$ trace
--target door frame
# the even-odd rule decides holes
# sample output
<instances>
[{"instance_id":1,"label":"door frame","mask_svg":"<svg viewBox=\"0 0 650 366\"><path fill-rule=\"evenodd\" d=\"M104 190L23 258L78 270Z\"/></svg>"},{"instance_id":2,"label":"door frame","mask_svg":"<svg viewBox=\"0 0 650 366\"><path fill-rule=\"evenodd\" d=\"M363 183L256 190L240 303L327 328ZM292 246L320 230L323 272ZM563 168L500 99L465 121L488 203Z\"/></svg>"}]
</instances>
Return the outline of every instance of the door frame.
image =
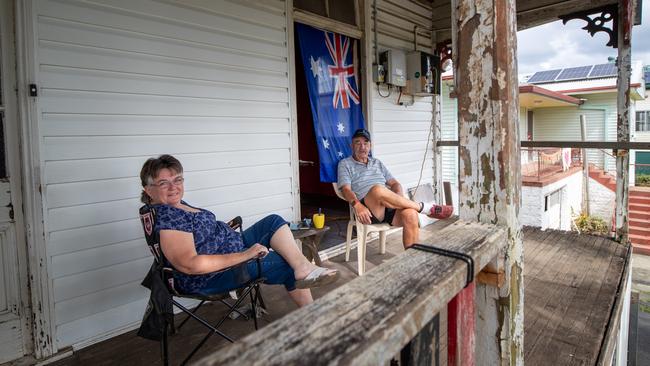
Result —
<instances>
[{"instance_id":1,"label":"door frame","mask_svg":"<svg viewBox=\"0 0 650 366\"><path fill-rule=\"evenodd\" d=\"M340 23L334 20L318 16L313 17L305 16L305 12L301 12L301 23L351 36L360 34L359 40L359 85L361 89L362 109L367 129L372 132L372 91L373 83L370 76L373 59L373 50L371 26L371 19L372 13L371 4L372 0L354 0L357 22L357 27ZM291 157L293 173L293 185L292 189L294 210L294 220L301 221L300 186L299 167L297 101L296 92L296 51L294 37L294 28L296 21L294 14L293 0L285 0L287 56L289 83L289 101L291 120Z\"/></svg>"},{"instance_id":2,"label":"door frame","mask_svg":"<svg viewBox=\"0 0 650 366\"><path fill-rule=\"evenodd\" d=\"M15 70L17 66L14 17L15 12L14 1L0 2L0 13L4 14L5 19L0 22L0 36L3 49L0 55L5 77L1 78L3 84L4 108L4 125L5 139L4 143L11 194L11 201L13 208L13 227L14 234L12 239L15 243L15 252L17 273L15 274L18 286L16 290L19 316L21 320L23 351L23 355L29 355L33 353L32 319L29 283L29 266L25 233L26 229L22 207L23 203L21 157L19 139L21 128L21 122L18 111L18 103L16 90L17 80Z\"/></svg>"},{"instance_id":3,"label":"door frame","mask_svg":"<svg viewBox=\"0 0 650 366\"><path fill-rule=\"evenodd\" d=\"M43 172L40 160L41 143L39 135L37 97L30 97L29 84L38 84L36 69L36 13L33 0L14 0L16 71L17 100L19 124L19 156L23 189L22 196L24 238L28 262L27 269L29 276L30 297L33 309L31 326L34 356L38 359L46 358L57 352L53 308L53 298L50 285L49 264L45 243L44 202L41 189Z\"/></svg>"}]
</instances>

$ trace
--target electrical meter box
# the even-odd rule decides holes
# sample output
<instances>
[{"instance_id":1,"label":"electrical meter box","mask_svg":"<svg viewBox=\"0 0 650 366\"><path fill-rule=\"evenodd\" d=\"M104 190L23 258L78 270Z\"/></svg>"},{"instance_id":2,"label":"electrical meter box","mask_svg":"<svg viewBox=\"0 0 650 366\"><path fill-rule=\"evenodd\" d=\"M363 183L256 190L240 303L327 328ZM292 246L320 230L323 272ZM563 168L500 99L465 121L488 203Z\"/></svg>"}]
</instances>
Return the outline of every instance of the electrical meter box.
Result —
<instances>
[{"instance_id":1,"label":"electrical meter box","mask_svg":"<svg viewBox=\"0 0 650 366\"><path fill-rule=\"evenodd\" d=\"M380 54L380 64L384 65L385 78L385 82L392 85L402 87L406 85L406 56L404 52L400 50L388 50Z\"/></svg>"},{"instance_id":2,"label":"electrical meter box","mask_svg":"<svg viewBox=\"0 0 650 366\"><path fill-rule=\"evenodd\" d=\"M407 83L406 94L420 96L424 96L436 94L440 95L440 57L423 52L417 51L408 53L406 57L407 69Z\"/></svg>"}]
</instances>

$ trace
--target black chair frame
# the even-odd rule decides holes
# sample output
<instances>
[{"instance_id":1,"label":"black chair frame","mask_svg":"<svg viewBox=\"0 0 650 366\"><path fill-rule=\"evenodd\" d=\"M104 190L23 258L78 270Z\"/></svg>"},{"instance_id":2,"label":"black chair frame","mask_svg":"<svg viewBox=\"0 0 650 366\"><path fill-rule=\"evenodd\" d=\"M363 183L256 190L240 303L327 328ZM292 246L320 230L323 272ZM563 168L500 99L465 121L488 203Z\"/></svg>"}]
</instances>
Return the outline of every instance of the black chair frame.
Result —
<instances>
[{"instance_id":1,"label":"black chair frame","mask_svg":"<svg viewBox=\"0 0 650 366\"><path fill-rule=\"evenodd\" d=\"M173 276L175 269L166 265L167 261L160 247L159 237L154 230L156 215L155 208L149 205L145 205L140 208L140 217L148 246L154 258L154 263L159 274L166 285L170 295L172 304L188 315L177 328L171 323L171 335L176 334L189 319L193 319L208 328L208 332L203 338L182 361L180 365L185 365L208 340L215 333L233 344L233 339L218 329L234 311L248 321L250 317L238 309L245 299L250 297L251 311L255 329L258 330L257 312L266 308L261 294L260 285L266 280L261 275L261 268L260 259L254 259L219 271L237 270L241 274L243 279L240 287L232 292L209 295L183 294L178 292L174 286ZM214 325L196 314L199 309L207 301L223 303L229 311ZM168 333L170 324L165 322L165 327L161 341L161 356L165 366L169 365ZM191 310L177 301L174 297L200 300L199 304ZM252 261L257 261L257 279L246 278L248 264ZM242 218L238 216L227 223L230 227L242 233ZM234 292L236 294L234 303L229 303L225 300Z\"/></svg>"}]
</instances>

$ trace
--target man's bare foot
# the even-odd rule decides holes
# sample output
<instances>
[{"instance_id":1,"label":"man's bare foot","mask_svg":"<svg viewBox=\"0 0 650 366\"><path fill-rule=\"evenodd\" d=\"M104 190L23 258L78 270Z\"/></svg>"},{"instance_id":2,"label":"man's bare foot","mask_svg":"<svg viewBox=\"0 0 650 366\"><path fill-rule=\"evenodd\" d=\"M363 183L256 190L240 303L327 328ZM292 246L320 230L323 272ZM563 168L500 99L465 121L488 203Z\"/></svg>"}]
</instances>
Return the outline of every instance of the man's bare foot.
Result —
<instances>
[{"instance_id":1,"label":"man's bare foot","mask_svg":"<svg viewBox=\"0 0 650 366\"><path fill-rule=\"evenodd\" d=\"M426 215L431 218L440 219L446 219L450 217L453 213L453 206L447 205L441 205L421 203L422 208L420 212Z\"/></svg>"}]
</instances>

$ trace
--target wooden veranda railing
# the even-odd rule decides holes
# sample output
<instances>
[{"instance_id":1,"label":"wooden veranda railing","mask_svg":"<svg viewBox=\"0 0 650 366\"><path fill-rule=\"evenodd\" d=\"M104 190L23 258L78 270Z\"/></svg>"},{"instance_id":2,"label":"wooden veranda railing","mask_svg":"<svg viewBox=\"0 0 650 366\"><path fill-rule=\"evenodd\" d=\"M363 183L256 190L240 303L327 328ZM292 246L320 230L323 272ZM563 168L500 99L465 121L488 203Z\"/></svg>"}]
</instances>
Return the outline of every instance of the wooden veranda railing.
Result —
<instances>
[{"instance_id":1,"label":"wooden veranda railing","mask_svg":"<svg viewBox=\"0 0 650 366\"><path fill-rule=\"evenodd\" d=\"M468 266L465 262L447 257L411 249L322 297L310 305L295 311L237 342L202 359L197 365L382 365L398 355L405 345L415 338L422 344L413 364L419 364L432 357L432 333L428 326L435 317L466 284ZM474 277L505 248L507 240L506 228L493 225L474 222L458 221L440 230L437 236L441 240L430 244L470 255L474 261Z\"/></svg>"}]
</instances>

